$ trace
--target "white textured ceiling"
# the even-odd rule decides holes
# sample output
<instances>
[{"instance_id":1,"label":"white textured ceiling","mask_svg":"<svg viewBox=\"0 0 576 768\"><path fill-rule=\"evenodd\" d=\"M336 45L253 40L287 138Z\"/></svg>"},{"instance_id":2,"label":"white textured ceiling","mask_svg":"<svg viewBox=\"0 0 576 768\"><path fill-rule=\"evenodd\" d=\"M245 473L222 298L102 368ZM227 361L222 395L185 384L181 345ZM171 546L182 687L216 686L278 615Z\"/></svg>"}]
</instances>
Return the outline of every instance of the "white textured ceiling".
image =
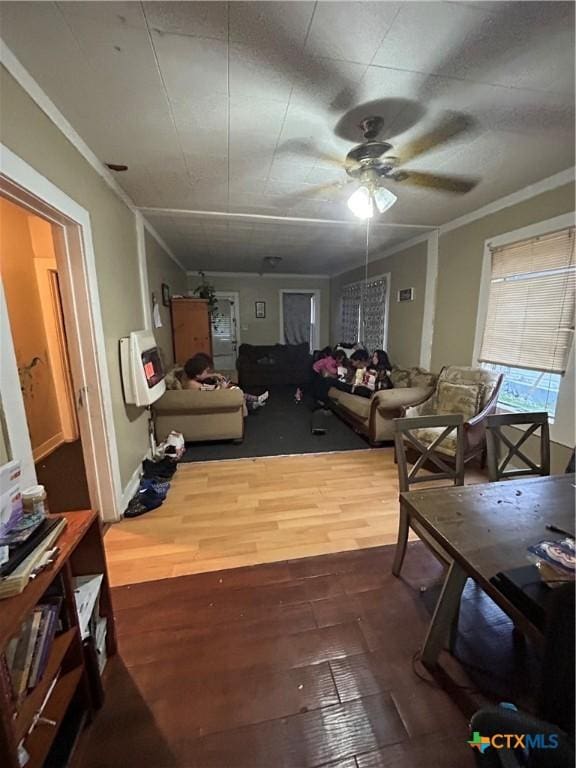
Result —
<instances>
[{"instance_id":1,"label":"white textured ceiling","mask_svg":"<svg viewBox=\"0 0 576 768\"><path fill-rule=\"evenodd\" d=\"M322 153L342 157L361 137L353 116L375 111L385 118L384 136L397 148L429 132L451 112L466 115L473 129L415 159L406 168L480 178L477 188L462 196L394 184L399 202L378 220L383 223L438 225L574 164L574 4L566 2L501 2L61 2L12 2L0 4L1 36L102 162L125 163L130 169L116 178L139 207L232 212L351 221L344 201L352 189L315 194L316 185L347 179L344 171L322 159ZM265 255L282 255L281 272L337 272L358 262L363 246L363 231L353 220L349 226L187 216L169 212L146 214L187 268L257 272ZM374 248L394 244L424 230L373 227Z\"/></svg>"}]
</instances>

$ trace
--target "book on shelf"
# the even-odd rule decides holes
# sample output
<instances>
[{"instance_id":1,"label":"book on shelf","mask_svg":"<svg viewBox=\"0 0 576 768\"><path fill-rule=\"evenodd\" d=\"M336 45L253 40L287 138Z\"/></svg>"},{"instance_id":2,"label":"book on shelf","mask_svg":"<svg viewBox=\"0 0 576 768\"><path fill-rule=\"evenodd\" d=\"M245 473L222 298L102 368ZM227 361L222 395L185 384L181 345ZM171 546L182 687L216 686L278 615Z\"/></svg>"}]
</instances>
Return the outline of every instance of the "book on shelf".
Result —
<instances>
[{"instance_id":1,"label":"book on shelf","mask_svg":"<svg viewBox=\"0 0 576 768\"><path fill-rule=\"evenodd\" d=\"M34 656L34 660L31 669L28 681L28 689L34 688L41 679L48 663L50 653L58 625L60 609L60 601L50 604L41 605L42 616Z\"/></svg>"},{"instance_id":2,"label":"book on shelf","mask_svg":"<svg viewBox=\"0 0 576 768\"><path fill-rule=\"evenodd\" d=\"M99 617L99 597L103 579L103 574L93 574L75 577L74 582L74 592L77 611L81 634L83 640L90 635L94 634L97 621Z\"/></svg>"},{"instance_id":3,"label":"book on shelf","mask_svg":"<svg viewBox=\"0 0 576 768\"><path fill-rule=\"evenodd\" d=\"M51 525L48 533L39 542L7 575L3 575L0 579L0 599L11 597L21 593L27 585L31 577L40 569L46 565L50 558L49 554L53 548L55 543L67 525L66 518L54 518L50 520Z\"/></svg>"},{"instance_id":4,"label":"book on shelf","mask_svg":"<svg viewBox=\"0 0 576 768\"><path fill-rule=\"evenodd\" d=\"M4 659L5 666L8 672L14 701L18 703L22 701L28 691L33 689L40 681L46 669L59 621L61 602L60 598L48 603L38 604L22 624L20 633L9 642Z\"/></svg>"},{"instance_id":5,"label":"book on shelf","mask_svg":"<svg viewBox=\"0 0 576 768\"><path fill-rule=\"evenodd\" d=\"M87 656L89 664L95 674L95 679L101 676L107 661L106 641L107 629L107 618L100 615L100 597L103 581L103 574L90 574L74 578L74 593L81 635ZM102 693L99 684L94 683L95 700L102 700Z\"/></svg>"}]
</instances>

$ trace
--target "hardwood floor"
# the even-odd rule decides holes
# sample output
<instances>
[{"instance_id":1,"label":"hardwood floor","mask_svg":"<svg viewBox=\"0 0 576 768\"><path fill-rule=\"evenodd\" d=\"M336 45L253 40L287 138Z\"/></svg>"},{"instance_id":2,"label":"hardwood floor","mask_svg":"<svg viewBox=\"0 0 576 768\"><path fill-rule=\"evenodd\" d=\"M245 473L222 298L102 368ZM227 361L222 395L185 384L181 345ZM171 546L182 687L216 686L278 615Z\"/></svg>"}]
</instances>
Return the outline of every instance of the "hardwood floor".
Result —
<instances>
[{"instance_id":1,"label":"hardwood floor","mask_svg":"<svg viewBox=\"0 0 576 768\"><path fill-rule=\"evenodd\" d=\"M135 519L127 519L111 527L106 534L105 541L111 584L121 585L203 572L385 545L396 542L398 515L398 487L392 447L372 450L185 464L179 466L167 498L162 507Z\"/></svg>"},{"instance_id":2,"label":"hardwood floor","mask_svg":"<svg viewBox=\"0 0 576 768\"><path fill-rule=\"evenodd\" d=\"M120 652L105 671L106 703L82 739L77 768L135 768L146 765L156 768L308 768L467 768L473 765L466 720L446 693L419 679L413 668L413 656L421 645L429 619L418 587L437 578L441 567L420 542L410 544L401 581L390 574L394 547L383 547L176 578L116 588L113 594Z\"/></svg>"}]
</instances>

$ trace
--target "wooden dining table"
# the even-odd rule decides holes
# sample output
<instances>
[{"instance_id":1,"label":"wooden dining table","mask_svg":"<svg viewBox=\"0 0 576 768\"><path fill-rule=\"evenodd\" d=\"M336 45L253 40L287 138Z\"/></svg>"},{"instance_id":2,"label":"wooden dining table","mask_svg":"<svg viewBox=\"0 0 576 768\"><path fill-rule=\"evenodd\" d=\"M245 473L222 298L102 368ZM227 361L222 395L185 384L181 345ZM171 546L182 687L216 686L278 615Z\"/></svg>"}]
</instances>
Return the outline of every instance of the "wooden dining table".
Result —
<instances>
[{"instance_id":1,"label":"wooden dining table","mask_svg":"<svg viewBox=\"0 0 576 768\"><path fill-rule=\"evenodd\" d=\"M472 578L514 622L516 626L537 642L543 642L542 629L534 624L515 604L508 599L491 579L500 572L529 565L527 548L543 540L559 540L565 537L545 529L549 523L574 534L575 474L565 474L546 477L518 478L502 482L404 492L400 494L401 508L422 526L452 560L424 642L421 659L428 668L434 669L459 609L460 600L467 578Z\"/></svg>"}]
</instances>

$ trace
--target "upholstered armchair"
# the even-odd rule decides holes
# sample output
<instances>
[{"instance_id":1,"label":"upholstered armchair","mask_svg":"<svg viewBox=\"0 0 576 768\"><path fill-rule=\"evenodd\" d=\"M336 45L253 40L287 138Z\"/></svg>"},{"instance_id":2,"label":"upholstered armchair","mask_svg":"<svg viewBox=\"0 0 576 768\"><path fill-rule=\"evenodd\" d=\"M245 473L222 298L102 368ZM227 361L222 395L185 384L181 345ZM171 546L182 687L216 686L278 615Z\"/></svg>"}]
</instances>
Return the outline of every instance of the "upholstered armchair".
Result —
<instances>
[{"instance_id":1,"label":"upholstered armchair","mask_svg":"<svg viewBox=\"0 0 576 768\"><path fill-rule=\"evenodd\" d=\"M455 414L462 414L464 418L464 461L468 462L478 456L484 464L486 440L486 418L495 412L503 376L484 369L459 366L447 366L441 370L434 393L425 401L419 405L406 409L405 416L410 417ZM417 436L421 443L429 445L437 438L442 429L441 427L419 429ZM436 449L453 460L456 453L456 434L451 439L447 439Z\"/></svg>"}]
</instances>

